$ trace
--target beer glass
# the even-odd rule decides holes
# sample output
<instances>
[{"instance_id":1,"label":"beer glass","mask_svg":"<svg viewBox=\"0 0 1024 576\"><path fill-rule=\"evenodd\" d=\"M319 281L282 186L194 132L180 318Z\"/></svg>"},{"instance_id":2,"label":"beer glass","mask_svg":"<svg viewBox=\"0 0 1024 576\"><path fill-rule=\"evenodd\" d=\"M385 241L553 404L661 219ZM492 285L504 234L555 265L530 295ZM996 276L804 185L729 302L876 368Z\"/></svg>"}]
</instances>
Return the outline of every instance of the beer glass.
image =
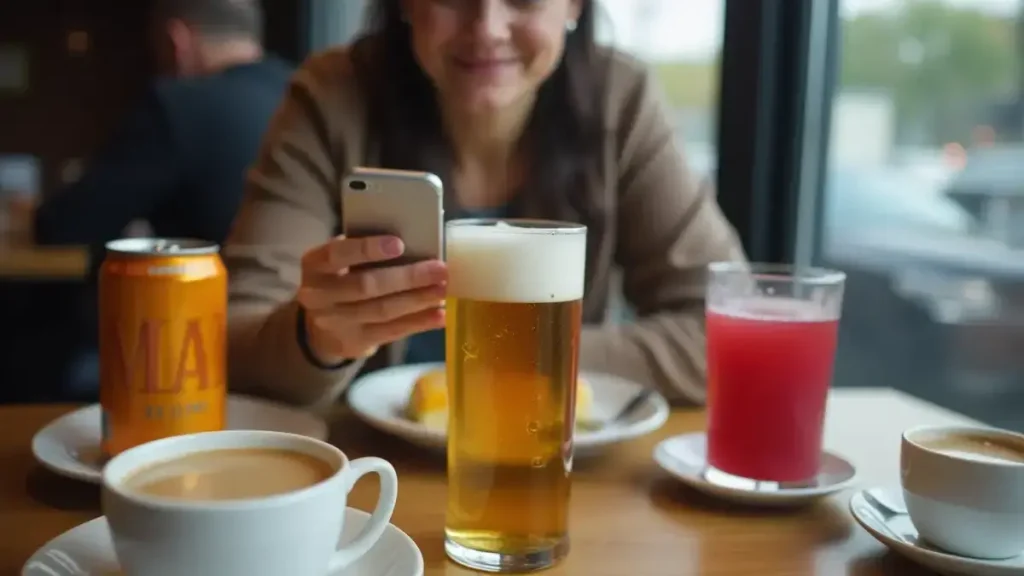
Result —
<instances>
[{"instance_id":1,"label":"beer glass","mask_svg":"<svg viewBox=\"0 0 1024 576\"><path fill-rule=\"evenodd\" d=\"M471 219L450 221L446 226L446 258L449 270L446 336L446 362L450 409L448 432L448 499L445 546L447 555L456 562L477 569L494 572L535 570L551 566L568 553L568 512L575 401L586 248L586 228L582 225L547 221Z\"/></svg>"}]
</instances>

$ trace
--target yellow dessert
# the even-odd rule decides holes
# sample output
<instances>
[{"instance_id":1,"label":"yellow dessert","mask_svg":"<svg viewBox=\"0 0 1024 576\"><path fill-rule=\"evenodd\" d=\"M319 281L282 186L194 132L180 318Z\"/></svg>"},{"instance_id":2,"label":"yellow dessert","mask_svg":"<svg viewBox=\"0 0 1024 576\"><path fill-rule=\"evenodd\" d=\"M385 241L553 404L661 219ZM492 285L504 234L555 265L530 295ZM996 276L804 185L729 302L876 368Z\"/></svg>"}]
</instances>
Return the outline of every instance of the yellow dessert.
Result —
<instances>
[{"instance_id":1,"label":"yellow dessert","mask_svg":"<svg viewBox=\"0 0 1024 576\"><path fill-rule=\"evenodd\" d=\"M426 416L439 413L447 414L448 395L445 369L427 371L419 377L415 383L406 408L407 416L410 420L421 421Z\"/></svg>"},{"instance_id":2,"label":"yellow dessert","mask_svg":"<svg viewBox=\"0 0 1024 576\"><path fill-rule=\"evenodd\" d=\"M593 401L593 390L590 384L580 376L577 380L576 401L575 414L577 422L592 418Z\"/></svg>"},{"instance_id":3,"label":"yellow dessert","mask_svg":"<svg viewBox=\"0 0 1024 576\"><path fill-rule=\"evenodd\" d=\"M422 424L429 428L442 430L447 428L448 404L448 393L445 369L437 369L423 373L415 382L406 407L406 417ZM580 377L577 381L576 408L575 409L577 421L589 418L592 412L593 404L593 391L591 385Z\"/></svg>"}]
</instances>

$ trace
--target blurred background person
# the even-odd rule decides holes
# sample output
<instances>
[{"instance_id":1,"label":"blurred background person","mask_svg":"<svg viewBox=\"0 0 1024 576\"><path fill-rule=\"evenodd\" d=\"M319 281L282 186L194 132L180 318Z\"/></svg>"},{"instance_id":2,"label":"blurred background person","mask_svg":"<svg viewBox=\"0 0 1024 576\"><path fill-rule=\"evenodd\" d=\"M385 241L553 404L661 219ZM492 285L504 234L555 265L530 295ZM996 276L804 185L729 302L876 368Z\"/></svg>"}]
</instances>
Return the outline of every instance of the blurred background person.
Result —
<instances>
[{"instance_id":1,"label":"blurred background person","mask_svg":"<svg viewBox=\"0 0 1024 576\"><path fill-rule=\"evenodd\" d=\"M200 238L221 243L227 234L242 196L245 170L255 157L264 132L286 89L292 69L285 61L264 54L261 44L263 13L258 0L157 0L152 21L154 46L161 74L77 182L47 199L36 211L34 232L37 243L89 245L94 271L102 260L104 244L123 235L130 222L147 221L156 236ZM98 377L93 340L83 344L86 351L72 369L69 388L90 395L95 392ZM86 300L86 334L95 335L95 295L90 291Z\"/></svg>"},{"instance_id":2,"label":"blurred background person","mask_svg":"<svg viewBox=\"0 0 1024 576\"><path fill-rule=\"evenodd\" d=\"M161 74L104 149L90 164L79 182L54 195L38 208L34 232L39 243L101 245L120 236L130 221L147 220L157 236L195 237L220 242L226 235L241 197L245 170L255 157L264 132L285 91L291 71L286 62L265 55L261 46L262 11L257 0L157 0L154 22L154 41Z\"/></svg>"}]
</instances>

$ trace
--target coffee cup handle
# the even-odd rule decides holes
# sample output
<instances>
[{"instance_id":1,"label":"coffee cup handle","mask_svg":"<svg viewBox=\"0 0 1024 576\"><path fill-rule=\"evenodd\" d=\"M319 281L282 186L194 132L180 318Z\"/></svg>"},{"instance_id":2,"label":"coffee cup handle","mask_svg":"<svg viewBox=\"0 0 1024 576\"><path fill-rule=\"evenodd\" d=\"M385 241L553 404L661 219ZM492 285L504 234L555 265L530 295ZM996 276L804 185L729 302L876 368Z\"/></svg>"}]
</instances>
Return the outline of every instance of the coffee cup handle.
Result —
<instances>
[{"instance_id":1,"label":"coffee cup handle","mask_svg":"<svg viewBox=\"0 0 1024 576\"><path fill-rule=\"evenodd\" d=\"M380 479L380 494L375 508L370 519L353 541L336 551L331 559L329 568L332 572L345 568L368 552L381 537L390 522L397 501L398 485L397 473L390 463L380 458L366 457L349 462L349 476L345 490L349 492L359 479L367 474L376 473Z\"/></svg>"}]
</instances>

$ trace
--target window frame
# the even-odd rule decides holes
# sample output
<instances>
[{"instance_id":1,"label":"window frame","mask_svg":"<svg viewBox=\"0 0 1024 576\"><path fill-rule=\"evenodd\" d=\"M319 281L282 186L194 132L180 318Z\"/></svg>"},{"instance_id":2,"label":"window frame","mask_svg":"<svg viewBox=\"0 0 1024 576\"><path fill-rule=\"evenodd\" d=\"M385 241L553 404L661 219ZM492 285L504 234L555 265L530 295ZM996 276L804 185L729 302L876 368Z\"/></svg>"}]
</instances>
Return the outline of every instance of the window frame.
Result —
<instances>
[{"instance_id":1,"label":"window frame","mask_svg":"<svg viewBox=\"0 0 1024 576\"><path fill-rule=\"evenodd\" d=\"M760 262L809 264L821 235L821 213L831 118L831 108L838 58L838 0L726 0L720 86L717 184L719 205L737 230L749 259Z\"/></svg>"},{"instance_id":2,"label":"window frame","mask_svg":"<svg viewBox=\"0 0 1024 576\"><path fill-rule=\"evenodd\" d=\"M262 0L263 16L263 42L265 49L278 56L297 64L303 61L308 54L308 48L310 29L310 21L308 9L310 0L296 0L292 2L276 2L269 0Z\"/></svg>"}]
</instances>

